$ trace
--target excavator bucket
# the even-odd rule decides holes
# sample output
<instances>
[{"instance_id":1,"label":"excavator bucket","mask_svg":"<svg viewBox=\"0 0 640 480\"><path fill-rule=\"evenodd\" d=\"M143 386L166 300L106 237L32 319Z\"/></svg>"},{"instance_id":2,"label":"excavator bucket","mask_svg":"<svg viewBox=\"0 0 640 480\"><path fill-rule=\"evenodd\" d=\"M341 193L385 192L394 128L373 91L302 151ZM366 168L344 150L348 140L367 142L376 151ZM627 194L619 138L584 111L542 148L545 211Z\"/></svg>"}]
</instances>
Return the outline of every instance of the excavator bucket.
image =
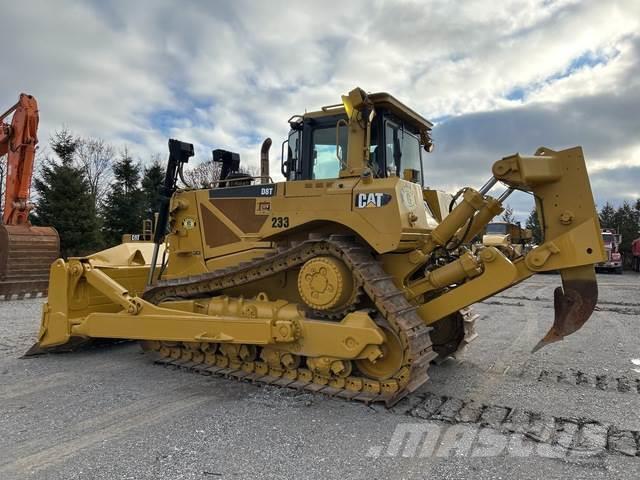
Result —
<instances>
[{"instance_id":1,"label":"excavator bucket","mask_svg":"<svg viewBox=\"0 0 640 480\"><path fill-rule=\"evenodd\" d=\"M533 348L532 353L547 345L561 340L566 336L575 332L581 328L590 317L596 306L598 295L598 290L594 266L583 266L561 271L563 286L555 288L554 295L554 322L551 328L540 342Z\"/></svg>"},{"instance_id":2,"label":"excavator bucket","mask_svg":"<svg viewBox=\"0 0 640 480\"><path fill-rule=\"evenodd\" d=\"M55 229L51 227L40 227L24 224L20 225L0 225L0 297L9 298L15 295L19 297L25 295L46 294L48 287L49 269L51 265L59 256L59 238Z\"/></svg>"}]
</instances>

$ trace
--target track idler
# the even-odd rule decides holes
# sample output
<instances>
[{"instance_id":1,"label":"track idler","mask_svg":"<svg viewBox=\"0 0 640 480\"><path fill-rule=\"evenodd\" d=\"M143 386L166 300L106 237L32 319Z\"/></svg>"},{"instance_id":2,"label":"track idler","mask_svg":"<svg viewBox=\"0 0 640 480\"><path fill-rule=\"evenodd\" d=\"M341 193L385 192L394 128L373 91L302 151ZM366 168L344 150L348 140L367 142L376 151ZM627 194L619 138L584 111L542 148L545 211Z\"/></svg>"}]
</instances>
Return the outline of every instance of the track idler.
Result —
<instances>
[{"instance_id":1,"label":"track idler","mask_svg":"<svg viewBox=\"0 0 640 480\"><path fill-rule=\"evenodd\" d=\"M598 289L593 265L589 265L561 270L563 286L555 288L554 295L554 308L555 316L553 325L541 341L533 348L532 353L551 343L559 341L580 329L590 317L596 306L598 295Z\"/></svg>"}]
</instances>

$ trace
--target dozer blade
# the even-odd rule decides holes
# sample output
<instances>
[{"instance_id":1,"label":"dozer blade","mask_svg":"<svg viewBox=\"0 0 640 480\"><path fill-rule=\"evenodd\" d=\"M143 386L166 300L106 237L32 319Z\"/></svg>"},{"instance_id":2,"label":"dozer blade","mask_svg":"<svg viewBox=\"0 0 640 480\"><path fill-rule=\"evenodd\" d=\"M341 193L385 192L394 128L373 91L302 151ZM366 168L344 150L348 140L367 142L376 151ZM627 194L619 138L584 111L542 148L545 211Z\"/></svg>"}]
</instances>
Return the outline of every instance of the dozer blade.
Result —
<instances>
[{"instance_id":1,"label":"dozer blade","mask_svg":"<svg viewBox=\"0 0 640 480\"><path fill-rule=\"evenodd\" d=\"M87 339L75 337L71 337L67 343L61 345L55 346L42 347L39 341L33 344L20 358L26 358L53 353L66 353L75 351L94 344L98 343L98 340L92 339ZM113 341L103 340L100 344L105 344L117 342L122 342L122 340L111 340Z\"/></svg>"},{"instance_id":2,"label":"dozer blade","mask_svg":"<svg viewBox=\"0 0 640 480\"><path fill-rule=\"evenodd\" d=\"M598 295L598 290L594 266L589 265L561 270L563 286L555 288L554 295L554 310L555 316L553 325L541 341L533 348L532 353L551 343L559 341L580 329L590 317L596 306Z\"/></svg>"},{"instance_id":3,"label":"dozer blade","mask_svg":"<svg viewBox=\"0 0 640 480\"><path fill-rule=\"evenodd\" d=\"M38 341L23 355L28 357L51 352L68 352L83 347L114 343L112 338L104 335L94 338L90 335L76 334L71 330L92 314L114 312L131 306L130 299L143 294L149 269L149 263L154 247L151 242L132 242L119 245L85 257L71 258L67 261L58 258L50 267L48 297L43 307Z\"/></svg>"}]
</instances>

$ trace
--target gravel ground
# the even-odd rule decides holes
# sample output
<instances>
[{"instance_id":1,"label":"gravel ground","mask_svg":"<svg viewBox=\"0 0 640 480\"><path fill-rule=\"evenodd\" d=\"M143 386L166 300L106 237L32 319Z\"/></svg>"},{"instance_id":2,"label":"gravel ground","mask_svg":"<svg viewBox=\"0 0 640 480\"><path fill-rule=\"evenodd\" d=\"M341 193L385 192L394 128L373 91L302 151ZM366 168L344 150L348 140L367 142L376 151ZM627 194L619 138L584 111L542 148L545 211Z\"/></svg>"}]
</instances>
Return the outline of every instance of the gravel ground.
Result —
<instances>
[{"instance_id":1,"label":"gravel ground","mask_svg":"<svg viewBox=\"0 0 640 480\"><path fill-rule=\"evenodd\" d=\"M465 442L465 434L493 436L493 445L511 445L515 438L489 423L479 431L477 425L454 425L343 401L193 374L153 364L134 344L121 344L92 350L27 359L17 358L32 344L39 322L41 300L26 300L0 303L0 479L81 479L350 478L631 478L640 478L640 458L605 449L585 458L545 453L534 443L533 452L520 457L508 448L483 450L477 436L471 449ZM638 322L640 311L640 276L630 273L600 276L600 308L581 332L532 356L529 352L553 321L552 290L559 282L558 275L540 275L474 307L481 316L477 326L480 337L470 345L463 357L431 368L432 381L408 400L412 407L431 394L490 405L519 408L560 418L579 419L625 430L640 432L640 366L631 361L640 358ZM430 450L427 439L411 450L410 441L394 448L394 433L398 427L440 433Z\"/></svg>"}]
</instances>

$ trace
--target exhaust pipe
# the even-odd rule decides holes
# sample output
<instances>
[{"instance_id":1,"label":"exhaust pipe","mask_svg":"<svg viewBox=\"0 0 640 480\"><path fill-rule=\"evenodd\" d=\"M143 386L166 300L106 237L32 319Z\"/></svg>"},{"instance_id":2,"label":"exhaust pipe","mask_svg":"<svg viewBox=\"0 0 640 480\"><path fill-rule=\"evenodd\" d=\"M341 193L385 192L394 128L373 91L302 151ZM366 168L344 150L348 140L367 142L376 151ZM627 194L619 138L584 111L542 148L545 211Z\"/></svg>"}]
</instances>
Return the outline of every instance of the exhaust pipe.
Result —
<instances>
[{"instance_id":1,"label":"exhaust pipe","mask_svg":"<svg viewBox=\"0 0 640 480\"><path fill-rule=\"evenodd\" d=\"M269 155L269 151L272 144L271 138L266 138L263 142L261 147L260 156L260 169L261 183L264 184L269 183L270 179Z\"/></svg>"}]
</instances>

